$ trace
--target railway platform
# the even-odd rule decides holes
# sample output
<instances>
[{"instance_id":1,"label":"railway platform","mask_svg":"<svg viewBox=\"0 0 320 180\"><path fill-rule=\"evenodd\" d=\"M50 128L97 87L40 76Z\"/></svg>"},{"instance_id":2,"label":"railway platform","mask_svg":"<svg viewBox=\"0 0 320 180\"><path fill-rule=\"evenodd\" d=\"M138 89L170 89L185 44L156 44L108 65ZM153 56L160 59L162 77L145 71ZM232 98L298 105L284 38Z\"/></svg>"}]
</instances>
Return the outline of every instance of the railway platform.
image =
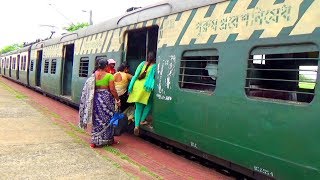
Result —
<instances>
[{"instance_id":1,"label":"railway platform","mask_svg":"<svg viewBox=\"0 0 320 180\"><path fill-rule=\"evenodd\" d=\"M45 178L52 179L60 178L75 179L168 179L234 179L212 169L173 153L149 142L137 137L127 134L121 136L116 138L121 143L116 145L107 147L91 149L89 145L90 143L90 127L86 132L77 127L78 121L78 111L73 108L47 97L21 85L15 83L0 76L0 174L4 174L4 179L41 179Z\"/></svg>"}]
</instances>

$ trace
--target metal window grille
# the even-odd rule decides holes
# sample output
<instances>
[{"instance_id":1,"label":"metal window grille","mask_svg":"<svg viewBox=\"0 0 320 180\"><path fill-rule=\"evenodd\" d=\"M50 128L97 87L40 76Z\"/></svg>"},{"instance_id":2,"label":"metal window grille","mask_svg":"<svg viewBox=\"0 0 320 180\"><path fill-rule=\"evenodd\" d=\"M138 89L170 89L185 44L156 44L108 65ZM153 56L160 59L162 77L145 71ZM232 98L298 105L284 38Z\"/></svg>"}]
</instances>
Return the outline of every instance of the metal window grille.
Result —
<instances>
[{"instance_id":1,"label":"metal window grille","mask_svg":"<svg viewBox=\"0 0 320 180\"><path fill-rule=\"evenodd\" d=\"M185 52L182 58L181 62L179 78L179 84L180 88L185 89L189 89L207 92L212 92L215 90L217 77L219 56L215 51L207 53L209 51L203 51L199 51Z\"/></svg>"},{"instance_id":2,"label":"metal window grille","mask_svg":"<svg viewBox=\"0 0 320 180\"><path fill-rule=\"evenodd\" d=\"M89 58L87 57L82 57L80 60L79 73L79 77L88 77L89 63Z\"/></svg>"},{"instance_id":3,"label":"metal window grille","mask_svg":"<svg viewBox=\"0 0 320 180\"><path fill-rule=\"evenodd\" d=\"M49 69L49 60L45 60L44 71L44 73L48 73Z\"/></svg>"},{"instance_id":4,"label":"metal window grille","mask_svg":"<svg viewBox=\"0 0 320 180\"><path fill-rule=\"evenodd\" d=\"M23 65L24 61L23 60L23 56L21 56L20 63L19 69L20 68L19 70L23 70Z\"/></svg>"},{"instance_id":5,"label":"metal window grille","mask_svg":"<svg viewBox=\"0 0 320 180\"><path fill-rule=\"evenodd\" d=\"M25 70L25 61L24 56L21 56L20 63L20 68L21 72L23 70Z\"/></svg>"},{"instance_id":6,"label":"metal window grille","mask_svg":"<svg viewBox=\"0 0 320 180\"><path fill-rule=\"evenodd\" d=\"M51 62L51 69L50 73L53 74L57 73L56 72L56 63L57 65L56 59L53 59Z\"/></svg>"},{"instance_id":7,"label":"metal window grille","mask_svg":"<svg viewBox=\"0 0 320 180\"><path fill-rule=\"evenodd\" d=\"M13 58L13 61L11 69L14 70L15 70L16 66L16 58Z\"/></svg>"},{"instance_id":8,"label":"metal window grille","mask_svg":"<svg viewBox=\"0 0 320 180\"><path fill-rule=\"evenodd\" d=\"M34 60L31 60L30 65L30 71L33 71L34 69Z\"/></svg>"},{"instance_id":9,"label":"metal window grille","mask_svg":"<svg viewBox=\"0 0 320 180\"><path fill-rule=\"evenodd\" d=\"M256 55L252 54L248 62L246 83L245 90L248 97L256 97L270 99L282 100L301 103L309 103L313 100L315 93L315 89L317 82L317 77L319 56L319 52L315 51L311 52L300 52L286 53L275 53Z\"/></svg>"},{"instance_id":10,"label":"metal window grille","mask_svg":"<svg viewBox=\"0 0 320 180\"><path fill-rule=\"evenodd\" d=\"M20 70L25 70L24 66L25 64L24 56L21 56L20 62L21 62L20 66Z\"/></svg>"},{"instance_id":11,"label":"metal window grille","mask_svg":"<svg viewBox=\"0 0 320 180\"><path fill-rule=\"evenodd\" d=\"M26 70L26 66L27 62L26 56L24 56L24 61L23 70Z\"/></svg>"}]
</instances>

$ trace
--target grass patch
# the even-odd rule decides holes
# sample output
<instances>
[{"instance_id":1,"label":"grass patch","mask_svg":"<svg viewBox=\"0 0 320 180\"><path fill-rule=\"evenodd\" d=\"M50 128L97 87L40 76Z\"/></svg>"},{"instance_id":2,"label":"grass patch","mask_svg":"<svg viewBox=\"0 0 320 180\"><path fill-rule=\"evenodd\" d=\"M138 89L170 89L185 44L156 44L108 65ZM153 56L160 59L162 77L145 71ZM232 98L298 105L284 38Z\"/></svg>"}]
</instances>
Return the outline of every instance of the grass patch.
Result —
<instances>
[{"instance_id":1,"label":"grass patch","mask_svg":"<svg viewBox=\"0 0 320 180\"><path fill-rule=\"evenodd\" d=\"M315 83L301 82L299 84L299 88L304 89L314 89L315 87Z\"/></svg>"},{"instance_id":2,"label":"grass patch","mask_svg":"<svg viewBox=\"0 0 320 180\"><path fill-rule=\"evenodd\" d=\"M51 112L48 110L48 113L53 117L59 119L61 118L61 116L55 113Z\"/></svg>"},{"instance_id":3,"label":"grass patch","mask_svg":"<svg viewBox=\"0 0 320 180\"><path fill-rule=\"evenodd\" d=\"M11 93L15 95L17 99L26 99L27 97L27 96L17 91L4 83L0 81L0 86L1 86L5 89L9 91Z\"/></svg>"},{"instance_id":4,"label":"grass patch","mask_svg":"<svg viewBox=\"0 0 320 180\"><path fill-rule=\"evenodd\" d=\"M131 159L125 154L122 153L117 149L111 146L106 146L102 148L109 152L115 155L116 156L120 157L121 159L125 160L130 163L136 166L138 166L140 171L143 172L144 172L153 177L157 179L164 179L162 178L158 175L149 170L148 168L139 164Z\"/></svg>"},{"instance_id":5,"label":"grass patch","mask_svg":"<svg viewBox=\"0 0 320 180\"><path fill-rule=\"evenodd\" d=\"M72 138L73 138L75 142L80 144L86 147L88 147L87 143L82 139L78 136L77 135L76 133L86 133L86 131L85 131L80 128L79 128L71 123L68 123L69 127L71 127L72 130L69 130L64 127L63 128L68 135ZM113 166L114 166L119 169L123 168L121 166L121 165L116 162L113 161L106 156L104 156L102 155L101 157L109 162L111 162ZM133 178L135 177L133 175L126 172L124 172L128 175ZM118 152L120 153L119 150Z\"/></svg>"},{"instance_id":6,"label":"grass patch","mask_svg":"<svg viewBox=\"0 0 320 180\"><path fill-rule=\"evenodd\" d=\"M75 131L81 134L87 134L87 132L83 129L77 126L76 126L73 124L69 122L70 123L68 123L71 128Z\"/></svg>"},{"instance_id":7,"label":"grass patch","mask_svg":"<svg viewBox=\"0 0 320 180\"><path fill-rule=\"evenodd\" d=\"M75 140L75 142L80 144L84 146L87 146L87 143L77 136L74 132L66 130L65 132L71 137Z\"/></svg>"},{"instance_id":8,"label":"grass patch","mask_svg":"<svg viewBox=\"0 0 320 180\"><path fill-rule=\"evenodd\" d=\"M24 95L16 95L16 98L19 99L26 99L28 97Z\"/></svg>"}]
</instances>

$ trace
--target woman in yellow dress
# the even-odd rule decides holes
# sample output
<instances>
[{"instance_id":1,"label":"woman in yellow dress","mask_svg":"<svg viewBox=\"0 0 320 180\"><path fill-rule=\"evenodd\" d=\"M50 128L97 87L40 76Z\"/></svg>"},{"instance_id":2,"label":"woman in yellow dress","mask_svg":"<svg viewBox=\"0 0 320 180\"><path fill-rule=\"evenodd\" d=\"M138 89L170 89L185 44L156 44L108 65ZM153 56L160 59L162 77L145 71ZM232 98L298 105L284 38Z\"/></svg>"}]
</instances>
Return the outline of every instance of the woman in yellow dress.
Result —
<instances>
[{"instance_id":1,"label":"woman in yellow dress","mask_svg":"<svg viewBox=\"0 0 320 180\"><path fill-rule=\"evenodd\" d=\"M120 112L122 112L126 110L130 105L131 104L127 103L128 95L128 91L127 93L129 83L132 78L132 76L133 75L129 74L129 70L130 66L125 62L123 62L118 68L118 72L114 74L114 78L115 88L120 99L122 103L120 108Z\"/></svg>"},{"instance_id":2,"label":"woman in yellow dress","mask_svg":"<svg viewBox=\"0 0 320 180\"><path fill-rule=\"evenodd\" d=\"M156 64L155 55L153 52L149 52L147 57L147 61L143 61L137 68L128 88L129 93L129 97L127 102L131 103L135 103L135 124L134 133L135 135L139 135L139 131L140 121L143 124L150 111L152 107L152 105L150 101L150 97L155 85L155 78Z\"/></svg>"}]
</instances>

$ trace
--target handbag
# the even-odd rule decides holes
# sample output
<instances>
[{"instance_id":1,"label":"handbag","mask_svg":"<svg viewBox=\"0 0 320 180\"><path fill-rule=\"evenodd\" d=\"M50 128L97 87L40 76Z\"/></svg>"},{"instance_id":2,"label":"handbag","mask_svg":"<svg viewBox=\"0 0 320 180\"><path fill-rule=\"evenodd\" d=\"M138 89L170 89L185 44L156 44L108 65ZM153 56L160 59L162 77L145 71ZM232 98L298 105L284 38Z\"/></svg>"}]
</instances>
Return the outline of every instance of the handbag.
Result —
<instances>
[{"instance_id":1,"label":"handbag","mask_svg":"<svg viewBox=\"0 0 320 180\"><path fill-rule=\"evenodd\" d=\"M128 123L128 119L126 115L122 113L116 112L111 119L109 125L108 123L108 127L112 126L113 134L115 136L119 136L124 132L126 131Z\"/></svg>"}]
</instances>

